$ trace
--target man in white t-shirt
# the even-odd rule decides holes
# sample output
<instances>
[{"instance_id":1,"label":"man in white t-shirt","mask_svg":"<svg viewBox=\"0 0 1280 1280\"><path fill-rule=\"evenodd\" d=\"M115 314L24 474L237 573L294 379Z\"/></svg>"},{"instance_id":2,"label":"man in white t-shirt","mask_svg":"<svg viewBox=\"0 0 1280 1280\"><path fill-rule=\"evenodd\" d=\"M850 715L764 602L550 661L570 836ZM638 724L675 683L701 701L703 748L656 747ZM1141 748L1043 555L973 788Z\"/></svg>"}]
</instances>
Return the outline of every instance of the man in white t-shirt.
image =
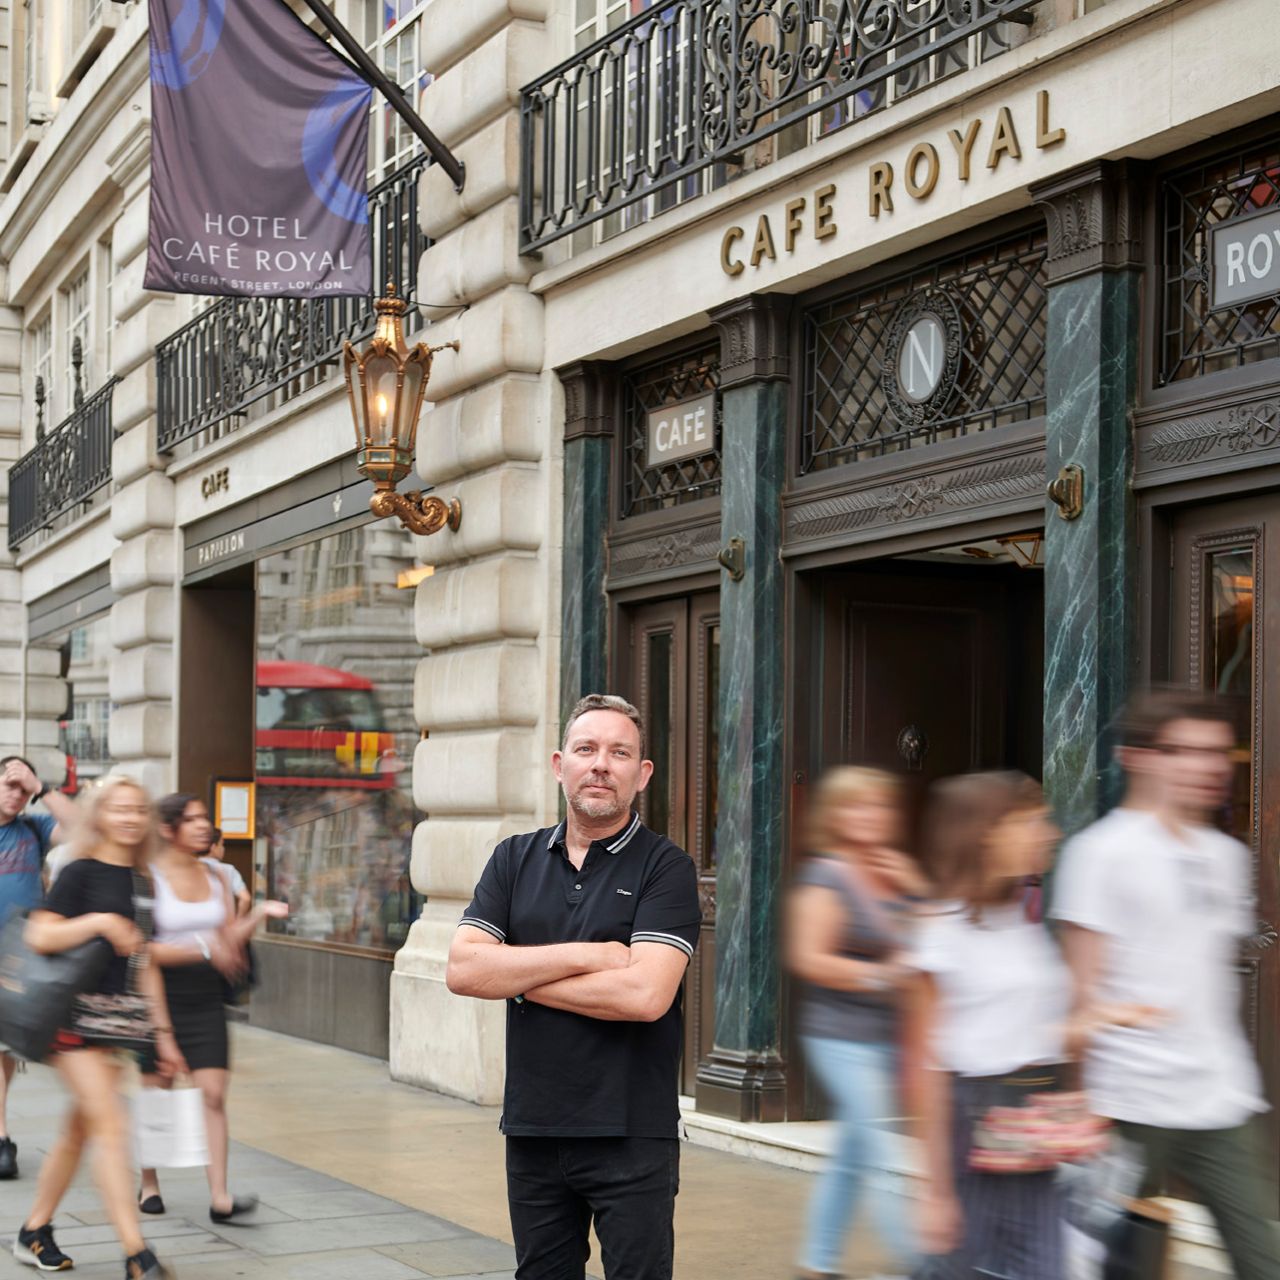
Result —
<instances>
[{"instance_id":1,"label":"man in white t-shirt","mask_svg":"<svg viewBox=\"0 0 1280 1280\"><path fill-rule=\"evenodd\" d=\"M1274 1223L1275 1193L1269 1170L1260 1157L1254 1117L1267 1109L1256 1060L1241 1023L1237 969L1241 942L1257 929L1249 850L1210 824L1231 793L1235 733L1221 705L1202 694L1166 690L1137 697L1122 718L1117 753L1129 787L1123 805L1067 843L1060 857L1051 912L1061 922L1074 978L1077 1020L1094 1027L1086 1057L1086 1082L1095 1111L1115 1120L1124 1136L1142 1145L1148 1160L1148 1193L1176 1175L1198 1192L1215 1220L1239 1280L1275 1280L1280 1274L1280 1236ZM1123 1020L1101 1012L1118 1006L1131 1011Z\"/></svg>"}]
</instances>

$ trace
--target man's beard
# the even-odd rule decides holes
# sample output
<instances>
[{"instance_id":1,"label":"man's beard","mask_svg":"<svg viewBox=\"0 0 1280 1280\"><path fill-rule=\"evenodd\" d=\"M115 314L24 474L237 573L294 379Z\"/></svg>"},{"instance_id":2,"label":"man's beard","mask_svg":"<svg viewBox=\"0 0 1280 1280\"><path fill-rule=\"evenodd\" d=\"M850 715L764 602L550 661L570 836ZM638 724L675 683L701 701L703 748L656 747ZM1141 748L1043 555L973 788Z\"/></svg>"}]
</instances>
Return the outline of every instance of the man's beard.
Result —
<instances>
[{"instance_id":1,"label":"man's beard","mask_svg":"<svg viewBox=\"0 0 1280 1280\"><path fill-rule=\"evenodd\" d=\"M617 816L626 810L627 806L623 804L616 791L609 797L591 797L584 795L581 790L568 798L569 803L575 811L584 817L597 821Z\"/></svg>"}]
</instances>

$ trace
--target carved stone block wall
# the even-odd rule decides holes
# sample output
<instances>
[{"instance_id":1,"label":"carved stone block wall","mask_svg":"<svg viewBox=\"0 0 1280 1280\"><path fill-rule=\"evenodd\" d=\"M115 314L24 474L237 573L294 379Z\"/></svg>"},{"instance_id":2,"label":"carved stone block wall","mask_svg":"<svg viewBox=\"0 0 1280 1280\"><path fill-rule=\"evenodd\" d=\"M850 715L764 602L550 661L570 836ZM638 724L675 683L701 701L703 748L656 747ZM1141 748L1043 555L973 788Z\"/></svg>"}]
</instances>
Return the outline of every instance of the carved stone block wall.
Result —
<instances>
[{"instance_id":1,"label":"carved stone block wall","mask_svg":"<svg viewBox=\"0 0 1280 1280\"><path fill-rule=\"evenodd\" d=\"M437 569L417 587L417 631L426 648L415 684L415 719L430 734L417 747L414 770L416 803L429 815L415 834L411 877L428 902L396 959L391 990L391 1071L395 1078L488 1104L500 1099L503 1081L504 1005L456 998L444 986L445 964L460 916L498 838L544 824L556 811L547 762L556 735L555 678L559 644L559 444L549 426L559 413L559 384L543 373L542 302L525 288L532 264L515 254L517 91L546 61L541 5L530 0L506 6L487 2L468 6L432 5L422 19L423 59L438 75L419 103L423 116L468 164L467 184L460 196L430 168L423 184L422 223L435 242L421 260L419 297L468 309L433 313L432 344L458 338L461 350L437 356L428 395L436 408L424 419L417 466L424 482L463 502L462 526L456 534L444 531L420 543L420 554Z\"/></svg>"}]
</instances>

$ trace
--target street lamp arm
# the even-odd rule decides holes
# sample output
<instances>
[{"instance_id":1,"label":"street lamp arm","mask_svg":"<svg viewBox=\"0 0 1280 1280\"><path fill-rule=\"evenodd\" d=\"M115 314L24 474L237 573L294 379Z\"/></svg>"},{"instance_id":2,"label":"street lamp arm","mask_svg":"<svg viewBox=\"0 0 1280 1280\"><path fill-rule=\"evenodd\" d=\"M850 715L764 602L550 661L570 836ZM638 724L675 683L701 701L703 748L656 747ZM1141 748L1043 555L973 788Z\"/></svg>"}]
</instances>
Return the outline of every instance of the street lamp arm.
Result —
<instances>
[{"instance_id":1,"label":"street lamp arm","mask_svg":"<svg viewBox=\"0 0 1280 1280\"><path fill-rule=\"evenodd\" d=\"M370 507L373 513L381 519L395 515L410 532L420 536L435 534L447 525L455 533L460 526L462 513L459 499L448 502L432 495L424 496L416 490L402 495L391 488L378 489L370 498Z\"/></svg>"}]
</instances>

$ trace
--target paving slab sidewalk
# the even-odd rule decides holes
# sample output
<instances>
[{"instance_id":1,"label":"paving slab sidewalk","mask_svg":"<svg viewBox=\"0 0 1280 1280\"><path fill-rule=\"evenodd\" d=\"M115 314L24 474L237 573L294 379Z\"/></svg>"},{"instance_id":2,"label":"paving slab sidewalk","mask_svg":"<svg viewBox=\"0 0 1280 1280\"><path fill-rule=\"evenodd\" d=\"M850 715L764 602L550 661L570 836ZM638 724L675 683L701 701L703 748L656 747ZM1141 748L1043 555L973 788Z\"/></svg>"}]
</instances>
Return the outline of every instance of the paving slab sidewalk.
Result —
<instances>
[{"instance_id":1,"label":"paving slab sidewalk","mask_svg":"<svg viewBox=\"0 0 1280 1280\"><path fill-rule=\"evenodd\" d=\"M497 1111L392 1082L382 1061L242 1026L233 1028L235 1067L230 1098L233 1190L259 1193L263 1205L253 1226L213 1226L202 1170L163 1174L167 1216L145 1221L157 1253L173 1262L181 1280L447 1280L511 1280L513 1266ZM682 1153L681 1191L677 1204L677 1280L788 1280L813 1176L686 1143ZM9 1257L12 1236L29 1206L37 1169L66 1104L53 1072L34 1067L16 1078L10 1096L10 1127L20 1147L21 1179L0 1185L0 1280L37 1274ZM57 1220L57 1239L86 1277L121 1276L120 1257L85 1164ZM878 1267L873 1236L856 1230L847 1262L851 1276L874 1275ZM1187 1270L1176 1280L1209 1280L1213 1273Z\"/></svg>"}]
</instances>

